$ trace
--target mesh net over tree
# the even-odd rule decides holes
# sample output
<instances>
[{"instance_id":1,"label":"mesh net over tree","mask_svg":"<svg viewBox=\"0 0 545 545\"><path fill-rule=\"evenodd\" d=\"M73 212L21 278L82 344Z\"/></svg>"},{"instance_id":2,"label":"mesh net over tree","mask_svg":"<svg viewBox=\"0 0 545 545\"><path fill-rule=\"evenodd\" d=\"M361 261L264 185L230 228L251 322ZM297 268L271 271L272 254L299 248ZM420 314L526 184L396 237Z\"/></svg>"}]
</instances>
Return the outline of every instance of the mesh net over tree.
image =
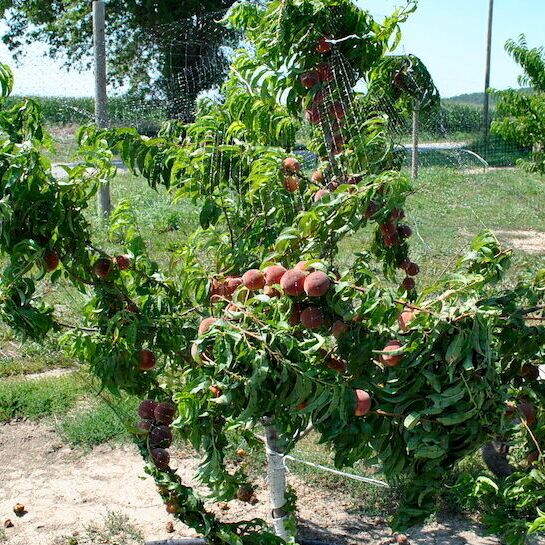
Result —
<instances>
[{"instance_id":1,"label":"mesh net over tree","mask_svg":"<svg viewBox=\"0 0 545 545\"><path fill-rule=\"evenodd\" d=\"M133 129L101 130L87 126L79 135L85 162L70 170L68 180L57 182L39 151L44 138L36 106L29 100L20 108L2 110L2 236L0 243L9 260L2 276L0 306L1 317L21 333L41 341L49 331L63 331L67 350L88 364L107 389L132 392L144 399L130 425L168 511L216 545L281 543L295 536L295 494L284 489L280 455L291 450L310 425L333 454L336 465L343 468L362 460L380 464L389 481L406 480L405 493L393 524L403 529L436 511L436 496L452 467L498 434L515 437L525 452L542 454L544 384L534 372L545 347L543 272L511 289L500 283L508 269L510 255L489 231L475 237L467 254L424 290L417 290L418 265L411 260L404 206L411 189L388 131L388 117L355 101L354 85L376 68L399 39L399 27L412 9L399 10L380 24L347 0L282 0L262 4L240 3L230 11L225 23L244 34L250 47L236 53L220 101L203 100L194 123L171 120L154 139L143 137ZM162 268L150 258L131 206L122 202L111 216L110 234L127 252L116 256L95 246L84 212L99 183L113 177L113 150L152 186L165 185L176 198L198 206L200 228L174 250L170 267ZM197 475L214 499L252 501L254 485L241 467L226 463L227 450L244 440L252 443L264 425L269 447L274 532L261 520L226 522L208 510L201 495L179 479L168 454L173 429L203 456ZM37 285L45 276L54 283L63 277L91 296L83 309L84 326L58 320L56 310L37 295ZM543 463L528 472L520 468L510 478L515 486L531 488L538 500L509 519L529 530L543 499ZM294 150L303 115L313 127L308 146L319 160L306 169ZM338 250L360 230L368 235L344 264ZM2 68L3 95L10 93L10 70Z\"/></svg>"}]
</instances>

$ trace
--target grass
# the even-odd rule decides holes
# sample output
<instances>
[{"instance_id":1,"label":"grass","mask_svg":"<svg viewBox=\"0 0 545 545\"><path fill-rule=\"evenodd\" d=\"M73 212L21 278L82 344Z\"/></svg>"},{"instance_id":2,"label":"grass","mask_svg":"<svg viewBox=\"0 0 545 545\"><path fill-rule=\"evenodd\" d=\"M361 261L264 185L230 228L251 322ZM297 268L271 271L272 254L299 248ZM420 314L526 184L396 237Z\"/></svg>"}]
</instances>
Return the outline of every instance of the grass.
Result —
<instances>
[{"instance_id":1,"label":"grass","mask_svg":"<svg viewBox=\"0 0 545 545\"><path fill-rule=\"evenodd\" d=\"M66 376L45 378L35 380L22 378L12 379L5 379L0 382L0 423L17 418L35 419L54 414L63 414L73 407L82 396L90 391L89 387L90 379L82 373L74 373Z\"/></svg>"},{"instance_id":2,"label":"grass","mask_svg":"<svg viewBox=\"0 0 545 545\"><path fill-rule=\"evenodd\" d=\"M56 540L53 545L143 545L144 541L143 537L128 517L122 513L108 512L100 524L94 523L86 527L85 531L76 533L72 536L65 536Z\"/></svg>"},{"instance_id":3,"label":"grass","mask_svg":"<svg viewBox=\"0 0 545 545\"><path fill-rule=\"evenodd\" d=\"M67 415L58 420L56 426L60 436L66 443L86 449L90 449L96 446L113 440L118 441L128 441L130 436L125 422L134 422L137 411L138 399L131 397L121 401L110 399L106 402L103 397L98 397L86 404L77 407Z\"/></svg>"}]
</instances>

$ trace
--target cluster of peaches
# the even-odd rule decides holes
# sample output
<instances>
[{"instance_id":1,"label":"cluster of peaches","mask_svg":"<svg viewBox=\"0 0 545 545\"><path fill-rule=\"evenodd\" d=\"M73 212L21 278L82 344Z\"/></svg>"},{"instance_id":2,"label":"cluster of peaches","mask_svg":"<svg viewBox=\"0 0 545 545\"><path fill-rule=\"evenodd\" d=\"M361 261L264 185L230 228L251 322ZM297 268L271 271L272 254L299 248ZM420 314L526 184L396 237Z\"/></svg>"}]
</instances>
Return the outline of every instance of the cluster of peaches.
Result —
<instances>
[{"instance_id":1,"label":"cluster of peaches","mask_svg":"<svg viewBox=\"0 0 545 545\"><path fill-rule=\"evenodd\" d=\"M250 291L261 291L270 297L279 297L283 294L298 299L293 305L289 321L292 326L302 325L306 329L314 330L328 326L331 335L337 339L349 331L350 325L339 319L333 320L327 316L319 305L312 304L312 300L325 296L334 282L327 274L313 267L312 262L301 261L293 268L288 270L279 264L269 266L262 271L258 269L250 269L240 277L228 277L222 280L214 280L211 289L211 301L230 301L236 290L242 285ZM380 362L386 367L395 367L401 364L403 357L403 344L396 340L391 340L383 348L380 355ZM355 390L355 416L363 416L371 410L372 400L368 393L362 390ZM324 351L325 363L328 368L343 374L346 370L346 363L341 359ZM401 332L409 331L410 323L417 313L409 308L400 314L398 321ZM199 336L205 335L218 320L215 316L202 319L198 329ZM208 388L214 397L220 397L223 393L219 386L213 385ZM231 301L226 308L226 312L240 308ZM196 360L200 361L197 347L194 345L192 352Z\"/></svg>"},{"instance_id":2,"label":"cluster of peaches","mask_svg":"<svg viewBox=\"0 0 545 545\"><path fill-rule=\"evenodd\" d=\"M326 138L334 153L339 153L345 142L341 132L341 124L346 115L346 111L343 103L339 101L329 100L329 92L328 85L335 80L335 73L331 62L321 61L313 68L303 73L300 77L300 82L304 89L312 94L312 99L309 106L305 112L305 117L310 124L316 125L327 122L324 128ZM325 57L329 56L333 48L332 42L327 37L321 37L316 44L316 52Z\"/></svg>"}]
</instances>

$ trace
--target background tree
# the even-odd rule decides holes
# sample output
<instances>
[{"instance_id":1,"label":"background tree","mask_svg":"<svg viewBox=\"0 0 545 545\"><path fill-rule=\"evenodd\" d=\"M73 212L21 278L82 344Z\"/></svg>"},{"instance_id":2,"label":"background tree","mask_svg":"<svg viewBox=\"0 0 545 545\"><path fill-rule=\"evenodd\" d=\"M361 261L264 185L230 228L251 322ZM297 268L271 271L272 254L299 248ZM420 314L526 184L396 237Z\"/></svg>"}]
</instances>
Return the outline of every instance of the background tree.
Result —
<instances>
[{"instance_id":1,"label":"background tree","mask_svg":"<svg viewBox=\"0 0 545 545\"><path fill-rule=\"evenodd\" d=\"M131 0L109 0L107 7L109 82L119 85L129 83L129 93L141 98L145 97L166 100L168 117L192 119L195 100L199 93L222 81L227 65L227 58L221 46L233 39L236 34L215 21L222 17L222 12L233 4L233 0L180 1L174 0L153 0L142 2ZM46 42L50 57L62 59L67 66L76 66L82 69L90 67L92 46L92 16L89 2L85 0L36 0L28 3L15 0L0 0L0 16L7 18L7 29L2 38L5 44L18 56L23 55L25 46L37 40Z\"/></svg>"},{"instance_id":2,"label":"background tree","mask_svg":"<svg viewBox=\"0 0 545 545\"><path fill-rule=\"evenodd\" d=\"M518 161L527 171L545 173L545 48L529 48L524 35L520 35L518 42L511 40L507 41L505 49L522 68L524 72L519 78L520 86L528 86L532 89L530 93L514 90L498 91L494 92L499 99L496 110L496 120L492 125L492 132L499 135L512 142L532 150L529 160L523 159Z\"/></svg>"}]
</instances>

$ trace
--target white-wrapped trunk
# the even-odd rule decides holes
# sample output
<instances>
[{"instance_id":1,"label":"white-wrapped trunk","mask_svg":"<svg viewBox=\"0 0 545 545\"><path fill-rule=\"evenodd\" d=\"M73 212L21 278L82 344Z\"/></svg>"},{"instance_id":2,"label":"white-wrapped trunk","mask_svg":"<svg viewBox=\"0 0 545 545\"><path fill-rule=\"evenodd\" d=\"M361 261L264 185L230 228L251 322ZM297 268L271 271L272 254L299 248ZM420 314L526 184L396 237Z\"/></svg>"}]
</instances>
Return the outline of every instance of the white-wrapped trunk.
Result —
<instances>
[{"instance_id":1,"label":"white-wrapped trunk","mask_svg":"<svg viewBox=\"0 0 545 545\"><path fill-rule=\"evenodd\" d=\"M282 446L279 440L277 428L274 424L274 419L270 417L264 417L263 422L265 429L266 450L268 467L268 477L273 524L276 535L287 541L292 537L286 528L287 513L285 508L286 500L286 470L283 457Z\"/></svg>"}]
</instances>

